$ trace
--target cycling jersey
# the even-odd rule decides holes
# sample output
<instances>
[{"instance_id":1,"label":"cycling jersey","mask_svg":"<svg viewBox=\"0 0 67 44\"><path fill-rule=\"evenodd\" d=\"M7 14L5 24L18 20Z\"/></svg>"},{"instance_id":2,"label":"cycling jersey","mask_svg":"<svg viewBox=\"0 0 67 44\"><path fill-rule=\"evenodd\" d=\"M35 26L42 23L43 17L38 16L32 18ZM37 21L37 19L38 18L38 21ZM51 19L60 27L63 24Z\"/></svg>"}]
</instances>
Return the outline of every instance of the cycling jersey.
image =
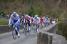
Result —
<instances>
[{"instance_id":1,"label":"cycling jersey","mask_svg":"<svg viewBox=\"0 0 67 44\"><path fill-rule=\"evenodd\" d=\"M17 27L21 27L19 26L20 24L20 18L18 14L17 13L13 14L15 13L12 13L9 20L9 25L12 25L13 27L13 25ZM15 18L14 16L15 14Z\"/></svg>"}]
</instances>

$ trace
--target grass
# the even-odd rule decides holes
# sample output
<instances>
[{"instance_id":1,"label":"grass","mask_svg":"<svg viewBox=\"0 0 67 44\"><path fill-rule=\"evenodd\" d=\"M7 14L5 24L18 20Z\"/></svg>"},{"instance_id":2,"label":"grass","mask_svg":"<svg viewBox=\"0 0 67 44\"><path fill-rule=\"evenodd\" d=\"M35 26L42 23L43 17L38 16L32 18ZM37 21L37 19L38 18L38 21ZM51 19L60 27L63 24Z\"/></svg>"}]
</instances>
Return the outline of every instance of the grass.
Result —
<instances>
[{"instance_id":1,"label":"grass","mask_svg":"<svg viewBox=\"0 0 67 44\"><path fill-rule=\"evenodd\" d=\"M8 25L8 23L7 19L3 18L0 18L0 25Z\"/></svg>"}]
</instances>

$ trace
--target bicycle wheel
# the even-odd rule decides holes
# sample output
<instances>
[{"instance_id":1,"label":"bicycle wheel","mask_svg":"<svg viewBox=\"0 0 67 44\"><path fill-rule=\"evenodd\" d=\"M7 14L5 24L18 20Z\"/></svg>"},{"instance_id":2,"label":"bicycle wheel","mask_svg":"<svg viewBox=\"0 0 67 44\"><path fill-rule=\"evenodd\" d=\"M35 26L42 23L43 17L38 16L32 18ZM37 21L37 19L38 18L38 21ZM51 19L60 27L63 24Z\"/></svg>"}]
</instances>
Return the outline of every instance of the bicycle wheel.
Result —
<instances>
[{"instance_id":1,"label":"bicycle wheel","mask_svg":"<svg viewBox=\"0 0 67 44\"><path fill-rule=\"evenodd\" d=\"M15 30L12 30L12 33L13 39L16 39L16 34Z\"/></svg>"},{"instance_id":2,"label":"bicycle wheel","mask_svg":"<svg viewBox=\"0 0 67 44\"><path fill-rule=\"evenodd\" d=\"M26 37L27 34L26 29L24 29L24 34Z\"/></svg>"}]
</instances>

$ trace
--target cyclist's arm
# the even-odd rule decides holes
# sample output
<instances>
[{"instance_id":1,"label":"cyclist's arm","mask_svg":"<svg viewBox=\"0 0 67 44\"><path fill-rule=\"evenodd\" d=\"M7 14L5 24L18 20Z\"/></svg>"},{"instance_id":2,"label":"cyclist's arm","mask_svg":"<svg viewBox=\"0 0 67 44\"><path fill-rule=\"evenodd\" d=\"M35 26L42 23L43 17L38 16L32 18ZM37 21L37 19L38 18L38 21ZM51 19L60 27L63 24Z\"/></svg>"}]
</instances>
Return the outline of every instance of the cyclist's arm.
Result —
<instances>
[{"instance_id":1,"label":"cyclist's arm","mask_svg":"<svg viewBox=\"0 0 67 44\"><path fill-rule=\"evenodd\" d=\"M10 16L8 25L11 26L13 22L12 21L13 14L10 15L12 16Z\"/></svg>"},{"instance_id":2,"label":"cyclist's arm","mask_svg":"<svg viewBox=\"0 0 67 44\"><path fill-rule=\"evenodd\" d=\"M8 26L9 24L9 28L12 24L12 19L10 17L9 22Z\"/></svg>"}]
</instances>

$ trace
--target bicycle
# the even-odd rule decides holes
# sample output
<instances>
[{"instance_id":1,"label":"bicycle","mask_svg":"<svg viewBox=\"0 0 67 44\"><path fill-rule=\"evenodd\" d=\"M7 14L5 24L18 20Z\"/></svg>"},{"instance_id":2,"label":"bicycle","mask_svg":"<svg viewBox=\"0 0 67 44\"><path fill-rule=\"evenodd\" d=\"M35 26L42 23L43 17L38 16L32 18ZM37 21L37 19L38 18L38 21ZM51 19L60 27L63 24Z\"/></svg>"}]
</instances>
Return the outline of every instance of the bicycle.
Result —
<instances>
[{"instance_id":1,"label":"bicycle","mask_svg":"<svg viewBox=\"0 0 67 44\"><path fill-rule=\"evenodd\" d=\"M11 26L12 29L12 33L13 39L16 39L16 37L18 34L18 33L15 26Z\"/></svg>"},{"instance_id":2,"label":"bicycle","mask_svg":"<svg viewBox=\"0 0 67 44\"><path fill-rule=\"evenodd\" d=\"M27 26L25 22L23 33L24 31L25 37L27 34Z\"/></svg>"},{"instance_id":3,"label":"bicycle","mask_svg":"<svg viewBox=\"0 0 67 44\"><path fill-rule=\"evenodd\" d=\"M25 35L26 37L28 33L29 35L30 31L27 23L25 23L24 27L24 31L23 31Z\"/></svg>"}]
</instances>

